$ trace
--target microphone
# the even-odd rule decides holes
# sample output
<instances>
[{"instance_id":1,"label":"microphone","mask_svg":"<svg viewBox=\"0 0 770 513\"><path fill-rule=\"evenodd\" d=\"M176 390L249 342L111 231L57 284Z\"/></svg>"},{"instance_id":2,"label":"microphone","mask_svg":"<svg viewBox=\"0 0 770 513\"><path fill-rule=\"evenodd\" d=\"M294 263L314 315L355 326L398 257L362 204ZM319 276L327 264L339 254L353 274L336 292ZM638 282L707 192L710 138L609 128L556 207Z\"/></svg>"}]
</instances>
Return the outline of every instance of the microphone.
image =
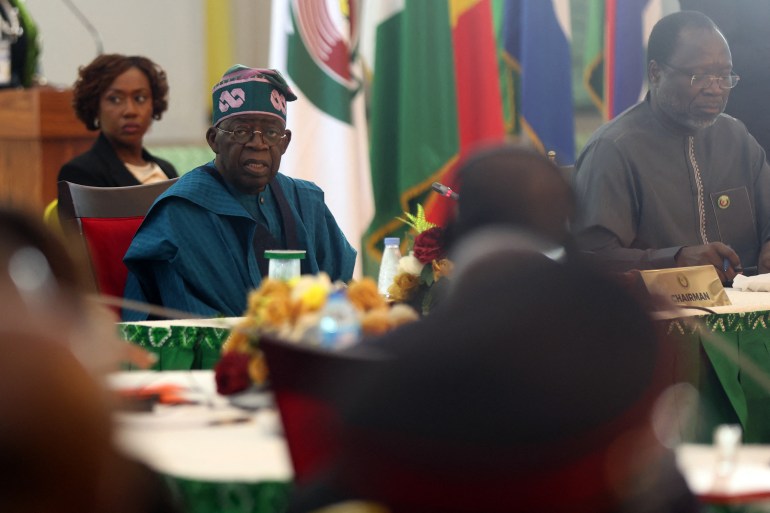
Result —
<instances>
[{"instance_id":1,"label":"microphone","mask_svg":"<svg viewBox=\"0 0 770 513\"><path fill-rule=\"evenodd\" d=\"M101 36L97 30L75 4L72 0L62 0L63 2L81 23L85 28L92 38L96 47L97 56L103 54L103 44Z\"/></svg>"},{"instance_id":2,"label":"microphone","mask_svg":"<svg viewBox=\"0 0 770 513\"><path fill-rule=\"evenodd\" d=\"M436 192L443 196L456 201L459 200L459 194L455 192L447 186L438 182L434 182L432 185L432 189Z\"/></svg>"}]
</instances>

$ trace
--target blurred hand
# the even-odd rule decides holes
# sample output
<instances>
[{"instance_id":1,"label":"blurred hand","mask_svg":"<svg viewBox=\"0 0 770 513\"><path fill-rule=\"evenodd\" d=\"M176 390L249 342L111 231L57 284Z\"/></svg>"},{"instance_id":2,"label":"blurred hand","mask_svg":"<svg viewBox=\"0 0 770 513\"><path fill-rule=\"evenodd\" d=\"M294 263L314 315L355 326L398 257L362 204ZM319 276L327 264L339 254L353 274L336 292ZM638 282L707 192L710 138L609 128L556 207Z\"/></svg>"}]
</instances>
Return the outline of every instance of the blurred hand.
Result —
<instances>
[{"instance_id":1,"label":"blurred hand","mask_svg":"<svg viewBox=\"0 0 770 513\"><path fill-rule=\"evenodd\" d=\"M142 369L147 369L156 363L158 359L156 354L155 354L129 342L118 341L120 347L119 351L120 357L120 363L128 363L133 365Z\"/></svg>"},{"instance_id":2,"label":"blurred hand","mask_svg":"<svg viewBox=\"0 0 770 513\"><path fill-rule=\"evenodd\" d=\"M73 338L71 345L72 350L89 371L98 376L120 370L123 364L127 363L139 368L145 369L154 365L157 360L157 355L141 347L120 339L117 333L116 324L119 320L115 312L105 306L95 303L87 303L86 318L80 322L78 336Z\"/></svg>"},{"instance_id":3,"label":"blurred hand","mask_svg":"<svg viewBox=\"0 0 770 513\"><path fill-rule=\"evenodd\" d=\"M704 245L690 246L683 247L676 256L676 264L681 267L703 265L712 265L715 267L720 279L723 283L732 281L736 274L735 268L740 266L740 259L736 253L728 246L720 242L715 242ZM725 258L728 262L727 269L724 268ZM770 264L770 255L768 255L768 264Z\"/></svg>"}]
</instances>

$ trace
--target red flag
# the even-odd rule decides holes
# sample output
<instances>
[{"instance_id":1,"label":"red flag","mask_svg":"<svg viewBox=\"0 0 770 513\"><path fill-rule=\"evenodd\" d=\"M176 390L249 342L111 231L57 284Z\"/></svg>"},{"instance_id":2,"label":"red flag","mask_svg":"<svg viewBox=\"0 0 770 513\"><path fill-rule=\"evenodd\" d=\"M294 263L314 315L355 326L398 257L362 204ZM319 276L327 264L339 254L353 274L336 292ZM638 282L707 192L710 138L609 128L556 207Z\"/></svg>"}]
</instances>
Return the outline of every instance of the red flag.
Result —
<instances>
[{"instance_id":1,"label":"red flag","mask_svg":"<svg viewBox=\"0 0 770 513\"><path fill-rule=\"evenodd\" d=\"M457 116L460 147L459 162L476 148L487 144L503 142L505 137L502 102L500 90L497 52L490 0L449 0L455 72L455 86L457 98ZM451 216L455 205L453 201L433 194L425 206L428 219L443 226ZM441 182L459 191L455 163L441 177Z\"/></svg>"}]
</instances>

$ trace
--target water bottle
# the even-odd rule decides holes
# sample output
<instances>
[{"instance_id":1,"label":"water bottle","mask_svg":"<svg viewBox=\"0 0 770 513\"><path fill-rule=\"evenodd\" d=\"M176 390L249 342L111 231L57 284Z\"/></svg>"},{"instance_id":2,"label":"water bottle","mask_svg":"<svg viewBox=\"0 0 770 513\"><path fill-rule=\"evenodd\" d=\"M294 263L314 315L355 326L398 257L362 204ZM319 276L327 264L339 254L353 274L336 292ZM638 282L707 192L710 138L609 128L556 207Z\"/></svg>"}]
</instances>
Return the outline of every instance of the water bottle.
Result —
<instances>
[{"instance_id":1,"label":"water bottle","mask_svg":"<svg viewBox=\"0 0 770 513\"><path fill-rule=\"evenodd\" d=\"M304 259L306 255L306 250L266 250L263 255L269 260L269 278L277 280L288 281L301 277L301 267L300 260Z\"/></svg>"},{"instance_id":2,"label":"water bottle","mask_svg":"<svg viewBox=\"0 0 770 513\"><path fill-rule=\"evenodd\" d=\"M345 290L338 290L330 295L321 313L318 329L318 341L321 346L330 349L341 349L353 345L359 340L361 328L358 314L354 306L348 301Z\"/></svg>"},{"instance_id":3,"label":"water bottle","mask_svg":"<svg viewBox=\"0 0 770 513\"><path fill-rule=\"evenodd\" d=\"M400 239L396 237L388 237L384 239L384 249L379 271L378 280L378 292L387 299L391 298L388 290L393 282L397 272L399 260L401 257L399 246Z\"/></svg>"}]
</instances>

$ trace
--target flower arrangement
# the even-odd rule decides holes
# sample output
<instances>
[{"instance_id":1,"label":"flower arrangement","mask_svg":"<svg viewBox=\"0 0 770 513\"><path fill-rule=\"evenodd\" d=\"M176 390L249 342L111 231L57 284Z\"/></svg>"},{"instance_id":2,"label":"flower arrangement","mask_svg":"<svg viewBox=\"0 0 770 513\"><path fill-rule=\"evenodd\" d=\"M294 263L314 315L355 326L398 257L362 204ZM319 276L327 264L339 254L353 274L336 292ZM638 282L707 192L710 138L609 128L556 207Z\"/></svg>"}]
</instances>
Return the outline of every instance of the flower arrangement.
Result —
<instances>
[{"instance_id":1,"label":"flower arrangement","mask_svg":"<svg viewBox=\"0 0 770 513\"><path fill-rule=\"evenodd\" d=\"M444 229L426 219L423 206L418 203L416 216L405 211L405 218L398 218L413 229L415 235L409 252L399 260L398 270L393 283L388 290L391 298L395 302L408 304L425 316L437 304L441 294L441 290L447 283L446 277L451 275L453 268L453 264L447 257L445 246L445 234Z\"/></svg>"},{"instance_id":2,"label":"flower arrangement","mask_svg":"<svg viewBox=\"0 0 770 513\"><path fill-rule=\"evenodd\" d=\"M353 281L346 287L339 283L333 283L324 272L317 275L304 275L288 282L268 279L264 279L259 288L249 293L247 309L241 322L235 326L222 348L222 357L214 369L218 392L225 395L236 393L246 389L253 383L261 386L268 380L268 370L263 355L259 348L260 335L266 334L292 342L315 344L315 333L327 299L335 290L344 289L347 298L359 314L362 336L373 336L381 334L400 325L417 319L418 315L413 309L403 305L390 306L378 292L376 283L370 278Z\"/></svg>"}]
</instances>

